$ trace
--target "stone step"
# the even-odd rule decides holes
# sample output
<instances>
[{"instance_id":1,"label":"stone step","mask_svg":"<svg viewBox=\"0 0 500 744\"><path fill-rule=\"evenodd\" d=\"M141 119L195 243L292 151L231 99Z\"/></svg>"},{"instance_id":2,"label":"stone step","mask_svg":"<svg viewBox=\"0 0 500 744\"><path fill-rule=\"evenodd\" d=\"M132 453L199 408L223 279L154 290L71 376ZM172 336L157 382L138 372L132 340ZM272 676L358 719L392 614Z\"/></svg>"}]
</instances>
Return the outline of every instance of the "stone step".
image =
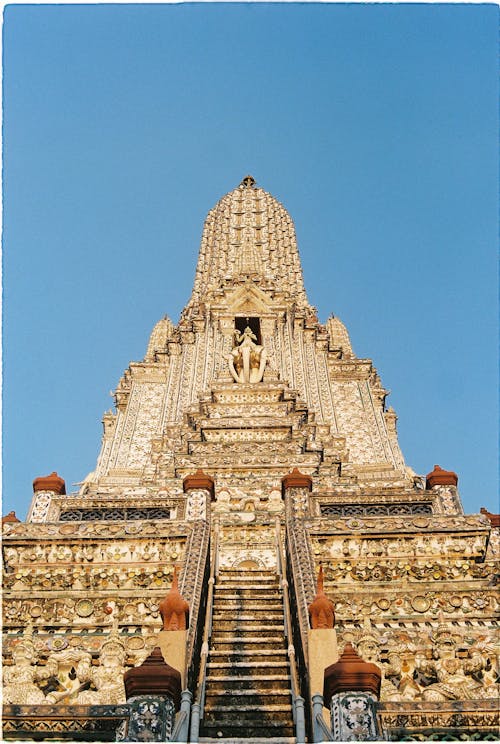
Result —
<instances>
[{"instance_id":1,"label":"stone step","mask_svg":"<svg viewBox=\"0 0 500 744\"><path fill-rule=\"evenodd\" d=\"M256 586L252 585L243 585L230 582L217 584L215 588L215 595L216 599L223 599L233 594L238 598L251 599L254 593L257 601L268 600L274 599L275 603L282 596L282 590L279 586L271 585L267 586L260 583Z\"/></svg>"},{"instance_id":2,"label":"stone step","mask_svg":"<svg viewBox=\"0 0 500 744\"><path fill-rule=\"evenodd\" d=\"M208 713L216 708L228 709L237 711L236 715L239 715L240 711L251 706L254 710L256 715L260 715L261 707L281 709L280 706L289 714L291 709L290 696L290 690L231 690L230 692L209 694L208 691L205 700L205 711Z\"/></svg>"},{"instance_id":3,"label":"stone step","mask_svg":"<svg viewBox=\"0 0 500 744\"><path fill-rule=\"evenodd\" d=\"M231 652L231 656L241 658L242 652L249 651L254 656L260 656L263 650L278 652L283 648L284 643L283 638L262 640L262 638L254 637L237 637L231 636L228 638L213 638L210 653L212 656L214 652Z\"/></svg>"},{"instance_id":4,"label":"stone step","mask_svg":"<svg viewBox=\"0 0 500 744\"><path fill-rule=\"evenodd\" d=\"M286 732L281 732L277 735L293 735L293 716L291 704L273 704L265 705L258 701L257 703L245 704L237 701L234 706L226 705L217 705L205 706L202 733L209 735L209 728L215 728L215 736L220 729L223 735L258 736L266 731L278 733L282 728L287 728Z\"/></svg>"},{"instance_id":5,"label":"stone step","mask_svg":"<svg viewBox=\"0 0 500 744\"><path fill-rule=\"evenodd\" d=\"M281 621L283 624L283 613L273 612L266 613L265 617L255 617L255 614L249 614L247 607L235 613L231 613L231 617L228 618L227 613L222 613L218 611L214 612L213 617L213 622L243 621L257 623L262 623L263 620L270 621Z\"/></svg>"},{"instance_id":6,"label":"stone step","mask_svg":"<svg viewBox=\"0 0 500 744\"><path fill-rule=\"evenodd\" d=\"M219 744L220 742L230 744L261 744L263 737L254 738L254 737L237 738L231 737L232 738L219 737L217 738L199 737L199 744ZM277 737L273 736L272 739L273 744L296 744L296 737Z\"/></svg>"},{"instance_id":7,"label":"stone step","mask_svg":"<svg viewBox=\"0 0 500 744\"><path fill-rule=\"evenodd\" d=\"M217 649L222 644L229 644L234 646L235 651L241 650L242 645L249 648L259 649L259 647L267 649L272 648L284 648L284 639L282 631L275 632L267 631L260 635L256 632L255 628L247 631L221 630L212 634L211 648Z\"/></svg>"},{"instance_id":8,"label":"stone step","mask_svg":"<svg viewBox=\"0 0 500 744\"><path fill-rule=\"evenodd\" d=\"M237 619L221 621L213 625L212 635L224 633L226 632L240 635L246 632L259 633L275 633L284 634L284 629L283 618L281 618L281 622L278 621L273 624L267 624L265 625L260 622L247 622Z\"/></svg>"},{"instance_id":9,"label":"stone step","mask_svg":"<svg viewBox=\"0 0 500 744\"><path fill-rule=\"evenodd\" d=\"M210 650L209 665L212 663L219 664L227 664L228 666L257 667L272 667L288 663L287 650L283 647L274 649L260 648L253 647L247 650L238 650L235 654L232 649L229 651L214 649Z\"/></svg>"},{"instance_id":10,"label":"stone step","mask_svg":"<svg viewBox=\"0 0 500 744\"><path fill-rule=\"evenodd\" d=\"M267 656L257 661L233 661L235 660L221 662L208 660L207 667L209 673L217 671L231 671L235 674L253 674L257 675L262 673L263 669L271 671L278 674L287 673L288 663L286 657L281 661L269 661Z\"/></svg>"},{"instance_id":11,"label":"stone step","mask_svg":"<svg viewBox=\"0 0 500 744\"><path fill-rule=\"evenodd\" d=\"M274 572L270 573L261 571L249 572L251 571L240 572L233 570L220 570L217 578L217 582L222 581L241 581L258 583L264 581L266 582L279 583L279 577Z\"/></svg>"},{"instance_id":12,"label":"stone step","mask_svg":"<svg viewBox=\"0 0 500 744\"><path fill-rule=\"evenodd\" d=\"M290 687L290 676L287 674L260 676L262 675L219 675L211 674L207 679L207 695L218 696L225 694L247 693L251 693L257 696L262 695L274 695L285 691L289 693Z\"/></svg>"},{"instance_id":13,"label":"stone step","mask_svg":"<svg viewBox=\"0 0 500 744\"><path fill-rule=\"evenodd\" d=\"M223 611L224 613L231 612L238 610L246 612L262 613L267 612L273 613L277 612L283 614L283 603L268 600L255 602L250 600L247 601L246 599L242 602L240 597L236 600L229 600L226 598L217 598L216 607L214 604L214 613Z\"/></svg>"},{"instance_id":14,"label":"stone step","mask_svg":"<svg viewBox=\"0 0 500 744\"><path fill-rule=\"evenodd\" d=\"M278 587L280 584L280 579L275 575L256 575L220 574L216 579L216 587L223 586L230 584L237 586L244 585L244 586L269 587L273 586Z\"/></svg>"},{"instance_id":15,"label":"stone step","mask_svg":"<svg viewBox=\"0 0 500 744\"><path fill-rule=\"evenodd\" d=\"M200 742L230 742L230 744L246 744L252 742L256 744L262 744L263 741L268 741L274 744L284 743L289 744L295 744L296 740L294 736L294 728L293 724L285 724L264 722L261 726L255 723L249 722L244 723L240 726L230 722L221 723L213 722L202 722L200 729Z\"/></svg>"},{"instance_id":16,"label":"stone step","mask_svg":"<svg viewBox=\"0 0 500 744\"><path fill-rule=\"evenodd\" d=\"M249 597L233 594L234 595L220 596L215 597L214 606L214 611L218 609L223 610L237 608L242 608L244 609L252 607L261 611L266 611L283 607L281 599L281 595L266 597L257 597L253 594Z\"/></svg>"}]
</instances>

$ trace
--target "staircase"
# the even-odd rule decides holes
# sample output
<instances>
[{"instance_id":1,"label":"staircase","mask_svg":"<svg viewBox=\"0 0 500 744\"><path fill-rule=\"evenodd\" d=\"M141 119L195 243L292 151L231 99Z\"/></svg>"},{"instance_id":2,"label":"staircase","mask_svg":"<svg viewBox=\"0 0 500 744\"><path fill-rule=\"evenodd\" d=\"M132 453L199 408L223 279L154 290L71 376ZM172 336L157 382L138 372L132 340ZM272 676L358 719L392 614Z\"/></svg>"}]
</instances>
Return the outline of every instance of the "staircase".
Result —
<instances>
[{"instance_id":1,"label":"staircase","mask_svg":"<svg viewBox=\"0 0 500 744\"><path fill-rule=\"evenodd\" d=\"M272 571L247 569L243 570L220 570L214 594L212 640L208 658L204 715L200 730L200 742L228 739L232 742L267 739L276 742L295 742L290 686L290 675L284 631L284 620L282 594L276 574Z\"/></svg>"}]
</instances>

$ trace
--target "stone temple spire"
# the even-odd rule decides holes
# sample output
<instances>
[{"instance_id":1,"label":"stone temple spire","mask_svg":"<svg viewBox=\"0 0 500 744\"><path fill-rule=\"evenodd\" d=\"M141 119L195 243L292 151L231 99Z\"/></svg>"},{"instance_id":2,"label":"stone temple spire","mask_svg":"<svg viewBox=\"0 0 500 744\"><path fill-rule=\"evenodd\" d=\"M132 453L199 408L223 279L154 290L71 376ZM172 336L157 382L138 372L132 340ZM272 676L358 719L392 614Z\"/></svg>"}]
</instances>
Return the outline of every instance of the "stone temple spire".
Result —
<instances>
[{"instance_id":1,"label":"stone temple spire","mask_svg":"<svg viewBox=\"0 0 500 744\"><path fill-rule=\"evenodd\" d=\"M304 286L293 221L283 205L267 192L257 186L253 176L246 176L238 187L223 197L208 214L204 226L192 295L186 310L190 311L202 302L208 305L222 292L239 284L254 281L263 289L278 290L287 295L289 301L303 307L309 307Z\"/></svg>"}]
</instances>

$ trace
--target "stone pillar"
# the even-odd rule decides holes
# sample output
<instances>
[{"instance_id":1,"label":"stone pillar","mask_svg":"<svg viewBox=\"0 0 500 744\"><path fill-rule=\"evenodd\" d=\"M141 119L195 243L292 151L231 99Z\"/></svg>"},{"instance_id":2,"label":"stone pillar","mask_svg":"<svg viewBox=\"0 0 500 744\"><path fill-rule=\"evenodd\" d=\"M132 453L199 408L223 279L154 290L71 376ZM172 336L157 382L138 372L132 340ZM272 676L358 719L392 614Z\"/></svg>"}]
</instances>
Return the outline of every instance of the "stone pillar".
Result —
<instances>
[{"instance_id":1,"label":"stone pillar","mask_svg":"<svg viewBox=\"0 0 500 744\"><path fill-rule=\"evenodd\" d=\"M330 707L331 717L331 729L334 741L371 741L380 740L376 717L376 704L379 698L381 682L381 672L377 665L362 661L350 643L347 643L340 659L325 670L323 696L325 705Z\"/></svg>"},{"instance_id":2,"label":"stone pillar","mask_svg":"<svg viewBox=\"0 0 500 744\"><path fill-rule=\"evenodd\" d=\"M124 741L170 741L173 734L176 711L180 709L181 697L181 677L179 672L165 663L160 648L156 647L142 665L128 670L124 675L124 679L129 715Z\"/></svg>"},{"instance_id":3,"label":"stone pillar","mask_svg":"<svg viewBox=\"0 0 500 744\"><path fill-rule=\"evenodd\" d=\"M42 477L35 478L33 485L34 496L27 517L27 522L46 522L53 495L64 495L66 492L64 480L58 476L57 472L53 471L50 475Z\"/></svg>"},{"instance_id":4,"label":"stone pillar","mask_svg":"<svg viewBox=\"0 0 500 744\"><path fill-rule=\"evenodd\" d=\"M296 467L291 472L282 479L282 490L284 499L287 506L287 513L291 514L294 518L301 518L309 515L309 494L312 489L312 478L308 475L301 473Z\"/></svg>"},{"instance_id":5,"label":"stone pillar","mask_svg":"<svg viewBox=\"0 0 500 744\"><path fill-rule=\"evenodd\" d=\"M172 586L164 600L160 603L159 607L163 622L163 628L158 637L159 643L164 659L168 659L173 668L180 672L182 686L186 685L186 664L187 630L189 623L189 605L179 592L178 583L177 568L175 568Z\"/></svg>"},{"instance_id":6,"label":"stone pillar","mask_svg":"<svg viewBox=\"0 0 500 744\"><path fill-rule=\"evenodd\" d=\"M320 566L317 584L317 591L313 601L309 606L310 628L308 632L309 683L311 695L314 703L315 695L321 695L323 688L325 669L338 660L338 653L336 632L334 627L335 623L335 618L333 602L327 596L324 591L322 566ZM329 712L327 708L323 708L322 713L325 723L329 723Z\"/></svg>"},{"instance_id":7,"label":"stone pillar","mask_svg":"<svg viewBox=\"0 0 500 744\"><path fill-rule=\"evenodd\" d=\"M203 520L207 520L208 504L215 499L214 492L214 480L199 468L193 475L186 476L183 481L183 491L187 494L186 517L186 521Z\"/></svg>"},{"instance_id":8,"label":"stone pillar","mask_svg":"<svg viewBox=\"0 0 500 744\"><path fill-rule=\"evenodd\" d=\"M452 471L447 471L435 464L433 471L426 476L426 489L430 490L438 496L439 500L439 505L441 513L447 515L463 515L463 510L457 489L458 477L456 473Z\"/></svg>"}]
</instances>

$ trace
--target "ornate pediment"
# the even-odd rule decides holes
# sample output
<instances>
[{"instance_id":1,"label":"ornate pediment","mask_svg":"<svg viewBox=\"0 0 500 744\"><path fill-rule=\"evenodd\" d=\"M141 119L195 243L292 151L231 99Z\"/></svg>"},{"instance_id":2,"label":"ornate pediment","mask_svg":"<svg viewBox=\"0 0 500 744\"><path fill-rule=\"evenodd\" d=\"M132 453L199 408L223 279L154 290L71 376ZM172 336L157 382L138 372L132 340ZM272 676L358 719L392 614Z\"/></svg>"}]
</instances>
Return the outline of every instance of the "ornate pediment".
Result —
<instances>
[{"instance_id":1,"label":"ornate pediment","mask_svg":"<svg viewBox=\"0 0 500 744\"><path fill-rule=\"evenodd\" d=\"M234 315L257 315L268 314L274 310L275 303L269 294L263 291L253 283L248 283L237 288L226 296L226 305L227 311Z\"/></svg>"}]
</instances>

